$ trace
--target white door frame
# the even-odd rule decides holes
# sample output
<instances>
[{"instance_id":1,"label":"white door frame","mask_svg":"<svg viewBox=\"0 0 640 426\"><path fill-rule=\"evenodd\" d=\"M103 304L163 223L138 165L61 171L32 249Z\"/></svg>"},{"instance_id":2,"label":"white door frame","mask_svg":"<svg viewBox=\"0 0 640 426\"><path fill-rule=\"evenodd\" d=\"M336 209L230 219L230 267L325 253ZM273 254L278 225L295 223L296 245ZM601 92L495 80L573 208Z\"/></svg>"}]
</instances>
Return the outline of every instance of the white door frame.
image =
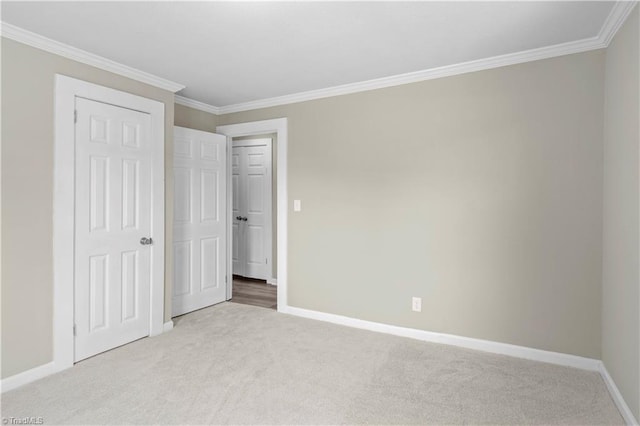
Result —
<instances>
[{"instance_id":1,"label":"white door frame","mask_svg":"<svg viewBox=\"0 0 640 426\"><path fill-rule=\"evenodd\" d=\"M267 161L268 165L267 170L267 177L269 184L269 196L265 197L266 201L265 216L267 224L264 243L266 247L265 252L268 267L265 279L267 283L272 284L276 282L273 272L273 224L272 219L273 202L272 198L273 192L273 181L272 177L273 171L273 163L272 159L273 151L273 138L257 138L255 139L249 139L232 141L231 147L242 147L266 145L269 154Z\"/></svg>"},{"instance_id":2,"label":"white door frame","mask_svg":"<svg viewBox=\"0 0 640 426\"><path fill-rule=\"evenodd\" d=\"M75 195L75 98L80 97L151 114L152 174L151 232L154 244L151 248L150 319L150 336L163 333L164 304L164 259L165 245L164 218L165 214L164 173L164 104L160 102L57 74L55 78L54 122L55 126L54 153L53 237L54 296L53 315L53 357L54 369L58 371L71 367L74 362L74 289L75 211L74 207Z\"/></svg>"},{"instance_id":3,"label":"white door frame","mask_svg":"<svg viewBox=\"0 0 640 426\"><path fill-rule=\"evenodd\" d=\"M286 312L288 307L287 286L287 252L288 234L287 223L288 213L287 172L288 118L278 118L269 120L217 126L216 132L227 136L227 159L228 163L227 172L228 221L227 232L227 253L228 271L232 271L232 245L231 226L232 212L231 187L232 177L229 175L232 171L231 163L232 141L234 137L261 135L275 132L277 136L277 237L277 263L276 267L277 281L277 311ZM227 288L227 298L231 299L232 289L232 277L229 277Z\"/></svg>"}]
</instances>

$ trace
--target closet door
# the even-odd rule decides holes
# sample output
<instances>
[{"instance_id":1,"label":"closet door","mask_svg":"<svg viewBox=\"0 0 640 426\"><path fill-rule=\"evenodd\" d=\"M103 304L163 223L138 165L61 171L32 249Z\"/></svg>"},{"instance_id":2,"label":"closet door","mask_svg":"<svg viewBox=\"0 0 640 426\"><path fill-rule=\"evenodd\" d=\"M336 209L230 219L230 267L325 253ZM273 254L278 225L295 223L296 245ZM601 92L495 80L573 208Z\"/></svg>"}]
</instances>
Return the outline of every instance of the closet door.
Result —
<instances>
[{"instance_id":1,"label":"closet door","mask_svg":"<svg viewBox=\"0 0 640 426\"><path fill-rule=\"evenodd\" d=\"M233 238L234 242L233 257L234 274L257 279L269 279L269 260L271 256L271 184L271 139L253 139L242 141L234 142L232 158L233 175Z\"/></svg>"},{"instance_id":2,"label":"closet door","mask_svg":"<svg viewBox=\"0 0 640 426\"><path fill-rule=\"evenodd\" d=\"M74 314L75 318L75 362L149 335L151 254L152 247L152 174L153 160L150 115L125 108L76 97L75 160L76 193Z\"/></svg>"}]
</instances>

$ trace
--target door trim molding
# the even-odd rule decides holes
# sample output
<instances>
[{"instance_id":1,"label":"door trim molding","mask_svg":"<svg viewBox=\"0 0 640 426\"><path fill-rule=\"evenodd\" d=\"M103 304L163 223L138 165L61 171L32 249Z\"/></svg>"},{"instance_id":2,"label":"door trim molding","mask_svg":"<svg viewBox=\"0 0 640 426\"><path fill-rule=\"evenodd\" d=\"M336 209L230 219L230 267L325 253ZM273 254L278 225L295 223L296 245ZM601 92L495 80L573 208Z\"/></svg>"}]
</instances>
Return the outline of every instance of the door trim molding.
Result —
<instances>
[{"instance_id":1,"label":"door trim molding","mask_svg":"<svg viewBox=\"0 0 640 426\"><path fill-rule=\"evenodd\" d=\"M261 146L266 146L269 153L267 173L267 177L269 184L269 196L266 198L268 207L265 210L266 221L268 225L264 241L265 246L265 252L267 260L267 267L265 279L268 283L276 279L273 275L273 200L273 138L257 138L255 139L249 139L232 141L232 148L240 147Z\"/></svg>"},{"instance_id":2,"label":"door trim molding","mask_svg":"<svg viewBox=\"0 0 640 426\"><path fill-rule=\"evenodd\" d=\"M74 360L74 252L75 240L74 236L75 218L75 126L74 122L75 98L80 97L148 113L151 117L152 175L151 231L155 243L151 248L150 319L150 336L162 333L164 320L164 266L165 240L164 219L165 213L164 174L164 103L57 74L55 78L54 122L54 183L53 206L53 270L54 274L53 321L53 360L56 372L73 366Z\"/></svg>"},{"instance_id":3,"label":"door trim molding","mask_svg":"<svg viewBox=\"0 0 640 426\"><path fill-rule=\"evenodd\" d=\"M270 133L277 133L277 185L276 189L277 197L277 260L276 271L278 283L277 294L277 311L282 312L288 308L287 281L288 229L287 225L288 217L288 171L287 167L288 139L288 118L275 119L217 126L216 132L227 136L227 189L228 205L227 212L228 216L227 237L227 253L228 271L232 271L232 244L231 227L232 205L230 186L232 179L230 175L232 170L231 165L232 137L260 135ZM232 284L232 276L229 276L227 297L231 298Z\"/></svg>"}]
</instances>

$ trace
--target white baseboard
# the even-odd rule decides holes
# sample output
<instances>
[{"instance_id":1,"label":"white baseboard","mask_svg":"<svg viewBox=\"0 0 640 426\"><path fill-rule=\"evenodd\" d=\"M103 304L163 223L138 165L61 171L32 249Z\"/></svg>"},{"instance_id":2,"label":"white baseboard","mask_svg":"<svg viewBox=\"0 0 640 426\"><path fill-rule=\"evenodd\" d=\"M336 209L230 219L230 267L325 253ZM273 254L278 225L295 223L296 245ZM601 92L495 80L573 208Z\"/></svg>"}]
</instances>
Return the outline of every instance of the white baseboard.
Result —
<instances>
[{"instance_id":1,"label":"white baseboard","mask_svg":"<svg viewBox=\"0 0 640 426\"><path fill-rule=\"evenodd\" d=\"M621 414L624 420L627 425L638 425L639 423L637 419L636 420L634 416L612 378L609 374L604 363L600 360L599 371L606 385L613 400Z\"/></svg>"},{"instance_id":2,"label":"white baseboard","mask_svg":"<svg viewBox=\"0 0 640 426\"><path fill-rule=\"evenodd\" d=\"M12 390L24 385L35 381L63 370L66 368L57 368L54 361L48 363L28 370L10 377L0 380L0 388L2 393ZM164 322L163 329L164 333L173 329L173 321Z\"/></svg>"},{"instance_id":3,"label":"white baseboard","mask_svg":"<svg viewBox=\"0 0 640 426\"><path fill-rule=\"evenodd\" d=\"M602 361L594 359L509 344L421 330L379 323L338 315L289 306L284 306L278 308L279 312L293 315L371 331L406 337L429 342L445 344L531 360L599 372L604 380L610 394L627 425L638 426L638 421L634 416L614 382Z\"/></svg>"},{"instance_id":4,"label":"white baseboard","mask_svg":"<svg viewBox=\"0 0 640 426\"><path fill-rule=\"evenodd\" d=\"M289 306L282 306L278 311L287 314L362 329L421 340L436 343L445 344L493 353L599 372L603 379L615 403L627 425L635 426L639 424L625 401L603 362L599 360L503 343L408 328L379 323ZM1 380L0 387L2 393L12 390L60 371L53 361ZM163 331L167 332L173 329L173 321L164 322Z\"/></svg>"},{"instance_id":5,"label":"white baseboard","mask_svg":"<svg viewBox=\"0 0 640 426\"><path fill-rule=\"evenodd\" d=\"M3 393L17 388L24 385L35 381L60 371L60 369L56 368L54 361L48 363L28 370L1 380L0 384L1 392Z\"/></svg>"},{"instance_id":6,"label":"white baseboard","mask_svg":"<svg viewBox=\"0 0 640 426\"><path fill-rule=\"evenodd\" d=\"M277 286L277 279L273 278L268 278L266 281L268 282L266 283L272 285Z\"/></svg>"},{"instance_id":7,"label":"white baseboard","mask_svg":"<svg viewBox=\"0 0 640 426\"><path fill-rule=\"evenodd\" d=\"M324 321L351 327L389 334L430 342L450 345L492 353L577 368L593 371L600 371L600 360L520 346L510 344L427 331L379 323L332 314L309 310L290 306L285 306L280 312L302 317Z\"/></svg>"}]
</instances>

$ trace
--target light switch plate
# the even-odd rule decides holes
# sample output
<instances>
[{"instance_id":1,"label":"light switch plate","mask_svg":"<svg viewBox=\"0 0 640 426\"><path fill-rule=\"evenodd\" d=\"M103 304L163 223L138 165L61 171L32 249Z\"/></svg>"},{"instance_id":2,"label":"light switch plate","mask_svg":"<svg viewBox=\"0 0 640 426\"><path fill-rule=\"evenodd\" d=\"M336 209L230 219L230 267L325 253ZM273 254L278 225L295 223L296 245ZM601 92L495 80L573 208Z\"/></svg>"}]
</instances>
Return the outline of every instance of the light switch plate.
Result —
<instances>
[{"instance_id":1,"label":"light switch plate","mask_svg":"<svg viewBox=\"0 0 640 426\"><path fill-rule=\"evenodd\" d=\"M298 212L301 211L301 200L294 200L293 204L294 208L294 211Z\"/></svg>"},{"instance_id":2,"label":"light switch plate","mask_svg":"<svg viewBox=\"0 0 640 426\"><path fill-rule=\"evenodd\" d=\"M420 297L413 297L412 300L412 310L415 312L421 312L422 298Z\"/></svg>"}]
</instances>

